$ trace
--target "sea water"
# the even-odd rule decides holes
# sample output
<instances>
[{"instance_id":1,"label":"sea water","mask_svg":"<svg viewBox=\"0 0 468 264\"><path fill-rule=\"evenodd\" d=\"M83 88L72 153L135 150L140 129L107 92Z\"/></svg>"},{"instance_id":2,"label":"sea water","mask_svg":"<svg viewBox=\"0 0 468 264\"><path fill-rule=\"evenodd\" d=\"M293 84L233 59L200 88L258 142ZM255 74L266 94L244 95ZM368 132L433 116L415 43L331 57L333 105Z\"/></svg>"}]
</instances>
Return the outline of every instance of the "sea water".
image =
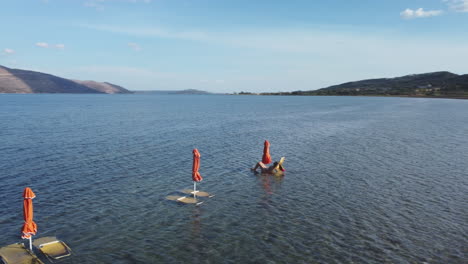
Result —
<instances>
[{"instance_id":1,"label":"sea water","mask_svg":"<svg viewBox=\"0 0 468 264\"><path fill-rule=\"evenodd\" d=\"M437 99L346 97L310 97L136 94L124 95L0 95L0 247L19 241L22 222L22 190L30 186L37 196L34 200L34 218L38 226L37 237L56 235L71 247L74 255L61 263L432 263L467 263L468 175L468 101ZM166 195L191 187L192 148L198 148L201 154L200 172L204 180L196 187L216 195L199 206L179 204L165 199ZM277 160L284 156L286 172L283 177L255 175L248 169L261 159L264 139L270 141L272 159Z\"/></svg>"}]
</instances>

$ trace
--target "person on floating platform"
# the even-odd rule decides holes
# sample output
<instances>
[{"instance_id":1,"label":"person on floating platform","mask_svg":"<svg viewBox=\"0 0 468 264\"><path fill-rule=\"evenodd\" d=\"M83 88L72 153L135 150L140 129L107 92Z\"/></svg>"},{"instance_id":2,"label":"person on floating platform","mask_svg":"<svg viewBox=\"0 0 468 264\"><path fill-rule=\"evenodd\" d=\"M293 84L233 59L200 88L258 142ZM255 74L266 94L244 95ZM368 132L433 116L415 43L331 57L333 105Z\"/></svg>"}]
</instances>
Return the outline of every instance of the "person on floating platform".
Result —
<instances>
[{"instance_id":1,"label":"person on floating platform","mask_svg":"<svg viewBox=\"0 0 468 264\"><path fill-rule=\"evenodd\" d=\"M259 168L261 168L261 173L264 173L273 174L280 171L284 171L279 163L280 162L274 162L273 165L272 165L268 167L262 162L258 162L253 169L252 167L250 171L257 172L258 167Z\"/></svg>"},{"instance_id":2,"label":"person on floating platform","mask_svg":"<svg viewBox=\"0 0 468 264\"><path fill-rule=\"evenodd\" d=\"M261 173L276 174L274 173L281 172L279 171L284 172L285 171L282 165L285 159L284 157L281 158L279 162L275 162L270 166L268 167L265 165L271 163L272 159L271 158L270 151L269 153L270 144L268 140L265 140L264 145L262 160L262 161L257 163L254 168L251 168L252 171L256 173L258 168L261 168Z\"/></svg>"}]
</instances>

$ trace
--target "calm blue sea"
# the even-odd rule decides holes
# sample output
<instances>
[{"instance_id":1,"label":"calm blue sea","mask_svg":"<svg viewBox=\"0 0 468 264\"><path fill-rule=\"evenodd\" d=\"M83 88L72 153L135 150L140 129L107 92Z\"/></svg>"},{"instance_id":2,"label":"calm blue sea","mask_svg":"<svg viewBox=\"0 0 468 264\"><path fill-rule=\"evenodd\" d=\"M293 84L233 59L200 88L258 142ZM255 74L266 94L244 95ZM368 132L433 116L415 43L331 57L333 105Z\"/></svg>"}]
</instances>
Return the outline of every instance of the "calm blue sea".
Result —
<instances>
[{"instance_id":1,"label":"calm blue sea","mask_svg":"<svg viewBox=\"0 0 468 264\"><path fill-rule=\"evenodd\" d=\"M22 190L30 186L38 197L34 201L38 237L56 235L72 248L74 255L61 263L468 263L468 100L344 97L308 97L140 94L124 95L33 95L0 95L0 246L21 241L22 211ZM199 206L183 205L164 199L168 195L191 186L192 148L198 148L201 154L200 172L204 179L197 187L216 195ZM264 139L270 140L272 159L286 157L284 177L255 175L248 169L261 159Z\"/></svg>"}]
</instances>

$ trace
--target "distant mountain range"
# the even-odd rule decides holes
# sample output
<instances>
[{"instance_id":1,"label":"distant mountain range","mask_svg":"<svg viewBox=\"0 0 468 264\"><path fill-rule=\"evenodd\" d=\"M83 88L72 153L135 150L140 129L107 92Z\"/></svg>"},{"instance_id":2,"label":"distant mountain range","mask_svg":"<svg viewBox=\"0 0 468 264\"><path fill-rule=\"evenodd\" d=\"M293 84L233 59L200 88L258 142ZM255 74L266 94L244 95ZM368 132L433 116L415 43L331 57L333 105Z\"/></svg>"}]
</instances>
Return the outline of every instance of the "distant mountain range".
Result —
<instances>
[{"instance_id":1,"label":"distant mountain range","mask_svg":"<svg viewBox=\"0 0 468 264\"><path fill-rule=\"evenodd\" d=\"M461 98L468 98L468 74L462 75L454 74L446 71L429 73L408 75L402 77L390 78L371 79L344 83L317 90L274 93L261 93L264 95L331 95L366 96L403 96L426 97Z\"/></svg>"},{"instance_id":2,"label":"distant mountain range","mask_svg":"<svg viewBox=\"0 0 468 264\"><path fill-rule=\"evenodd\" d=\"M428 73L408 75L402 77L373 79L349 82L316 90L272 93L261 93L261 95L335 95L360 96L397 96L420 97L463 98L468 99L468 74L460 75L455 74L445 71ZM208 92L192 89L172 91L130 91L120 86L106 82L86 81L67 79L44 73L25 70L8 68L0 65L0 93L85 93L104 94L127 93L160 94L212 94ZM248 92L242 92L238 94L252 94Z\"/></svg>"},{"instance_id":3,"label":"distant mountain range","mask_svg":"<svg viewBox=\"0 0 468 264\"><path fill-rule=\"evenodd\" d=\"M18 69L11 69L0 65L0 93L85 93L104 94L127 93L132 93L132 92L120 86L106 82L84 81L67 79L44 73Z\"/></svg>"},{"instance_id":4,"label":"distant mountain range","mask_svg":"<svg viewBox=\"0 0 468 264\"><path fill-rule=\"evenodd\" d=\"M187 89L185 90L146 90L134 91L135 93L144 94L212 94L212 93L204 91L193 89Z\"/></svg>"}]
</instances>

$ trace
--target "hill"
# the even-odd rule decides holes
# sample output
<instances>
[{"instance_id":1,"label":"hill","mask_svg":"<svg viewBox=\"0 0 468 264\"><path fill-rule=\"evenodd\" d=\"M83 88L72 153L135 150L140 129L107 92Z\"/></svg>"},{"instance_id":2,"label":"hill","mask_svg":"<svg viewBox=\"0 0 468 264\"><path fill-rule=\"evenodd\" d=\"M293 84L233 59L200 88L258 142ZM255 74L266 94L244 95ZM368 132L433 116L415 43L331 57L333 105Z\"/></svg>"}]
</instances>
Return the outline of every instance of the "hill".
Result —
<instances>
[{"instance_id":1,"label":"hill","mask_svg":"<svg viewBox=\"0 0 468 264\"><path fill-rule=\"evenodd\" d=\"M408 75L394 78L389 78L371 79L344 83L316 90L306 91L298 91L287 93L265 93L263 94L300 95L343 95L366 96L404 96L427 97L462 98L468 98L468 74L462 75L454 74L446 71L429 73Z\"/></svg>"},{"instance_id":2,"label":"hill","mask_svg":"<svg viewBox=\"0 0 468 264\"><path fill-rule=\"evenodd\" d=\"M80 81L67 79L44 73L18 69L11 69L0 65L0 93L109 93L132 93L124 88L107 82L101 83L93 81Z\"/></svg>"},{"instance_id":3,"label":"hill","mask_svg":"<svg viewBox=\"0 0 468 264\"><path fill-rule=\"evenodd\" d=\"M134 91L135 93L144 94L212 94L212 93L204 91L193 89L187 89L185 90L144 90Z\"/></svg>"},{"instance_id":4,"label":"hill","mask_svg":"<svg viewBox=\"0 0 468 264\"><path fill-rule=\"evenodd\" d=\"M185 90L175 91L176 94L210 94L209 92L193 89L187 89Z\"/></svg>"}]
</instances>

